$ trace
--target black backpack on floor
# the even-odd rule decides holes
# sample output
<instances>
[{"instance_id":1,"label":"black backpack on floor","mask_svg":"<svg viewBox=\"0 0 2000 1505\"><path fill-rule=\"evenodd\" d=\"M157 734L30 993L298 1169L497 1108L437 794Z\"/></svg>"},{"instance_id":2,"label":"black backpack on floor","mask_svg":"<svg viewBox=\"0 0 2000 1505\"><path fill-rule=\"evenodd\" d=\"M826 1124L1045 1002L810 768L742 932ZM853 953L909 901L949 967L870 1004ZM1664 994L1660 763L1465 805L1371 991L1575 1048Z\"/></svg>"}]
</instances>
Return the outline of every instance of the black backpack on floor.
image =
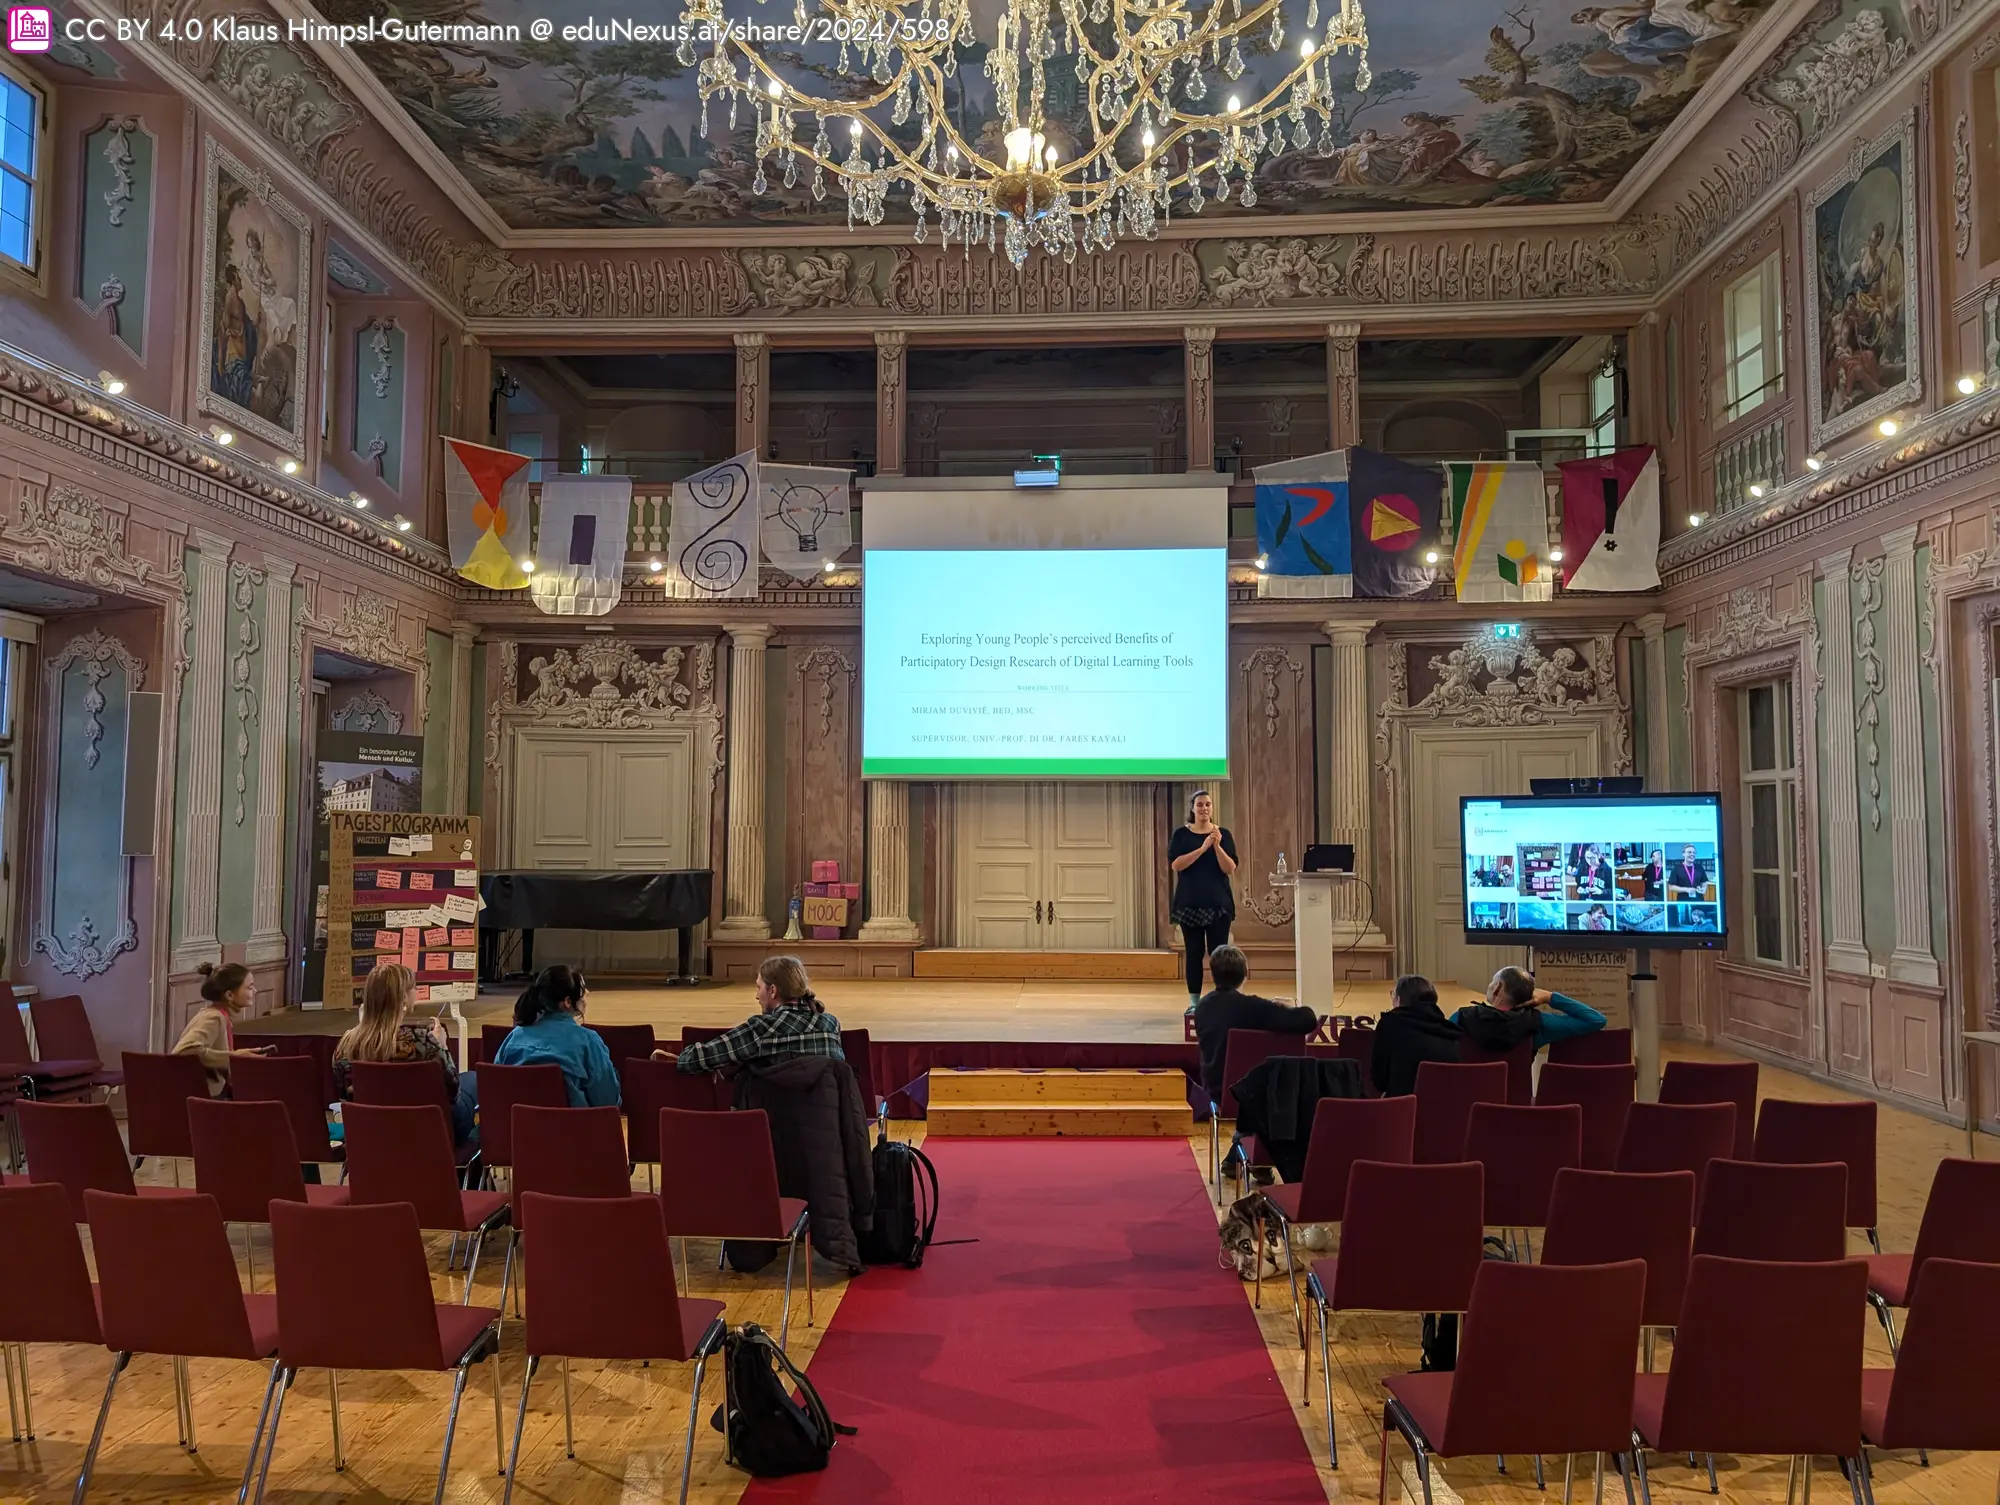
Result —
<instances>
[{"instance_id":1,"label":"black backpack on floor","mask_svg":"<svg viewBox=\"0 0 2000 1505\"><path fill-rule=\"evenodd\" d=\"M932 1162L916 1147L893 1141L885 1133L872 1149L871 1159L875 1190L875 1207L872 1228L859 1236L860 1257L868 1264L899 1264L912 1269L920 1267L934 1231L938 1212L938 1182Z\"/></svg>"},{"instance_id":2,"label":"black backpack on floor","mask_svg":"<svg viewBox=\"0 0 2000 1505\"><path fill-rule=\"evenodd\" d=\"M796 1368L771 1336L756 1324L747 1323L724 1339L726 1399L711 1418L711 1425L726 1436L731 1461L756 1477L778 1477L825 1469L838 1435L854 1435L856 1429L833 1422L812 1383ZM787 1379L798 1388L796 1398L787 1391Z\"/></svg>"}]
</instances>

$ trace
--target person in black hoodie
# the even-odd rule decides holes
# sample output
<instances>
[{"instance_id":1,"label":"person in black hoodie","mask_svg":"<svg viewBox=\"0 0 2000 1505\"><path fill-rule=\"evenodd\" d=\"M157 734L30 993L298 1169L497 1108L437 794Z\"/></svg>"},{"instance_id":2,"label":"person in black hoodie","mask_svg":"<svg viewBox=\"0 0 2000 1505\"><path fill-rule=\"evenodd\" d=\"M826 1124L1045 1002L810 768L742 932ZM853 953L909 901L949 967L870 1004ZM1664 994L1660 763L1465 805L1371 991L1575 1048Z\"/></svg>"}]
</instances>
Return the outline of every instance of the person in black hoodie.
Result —
<instances>
[{"instance_id":1,"label":"person in black hoodie","mask_svg":"<svg viewBox=\"0 0 2000 1505\"><path fill-rule=\"evenodd\" d=\"M1394 1006L1376 1021L1369 1074L1377 1091L1384 1096L1402 1096L1414 1092L1417 1069L1423 1061L1458 1062L1461 1030L1440 1011L1435 987L1423 976L1409 975L1398 978L1393 991Z\"/></svg>"}]
</instances>

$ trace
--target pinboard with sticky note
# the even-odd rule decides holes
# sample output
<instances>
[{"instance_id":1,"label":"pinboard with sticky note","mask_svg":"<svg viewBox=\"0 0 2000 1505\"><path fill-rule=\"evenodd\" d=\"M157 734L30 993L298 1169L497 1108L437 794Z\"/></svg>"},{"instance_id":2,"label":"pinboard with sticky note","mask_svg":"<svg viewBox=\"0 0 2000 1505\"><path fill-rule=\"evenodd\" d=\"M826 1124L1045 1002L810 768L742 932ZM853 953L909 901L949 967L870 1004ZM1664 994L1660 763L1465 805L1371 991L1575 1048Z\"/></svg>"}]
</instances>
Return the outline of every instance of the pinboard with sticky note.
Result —
<instances>
[{"instance_id":1,"label":"pinboard with sticky note","mask_svg":"<svg viewBox=\"0 0 2000 1505\"><path fill-rule=\"evenodd\" d=\"M470 1003L478 992L473 943L480 901L477 866L479 818L465 815L334 810L328 813L327 945L324 990L327 1007L352 1007L370 970L390 961L412 968L419 1004Z\"/></svg>"}]
</instances>

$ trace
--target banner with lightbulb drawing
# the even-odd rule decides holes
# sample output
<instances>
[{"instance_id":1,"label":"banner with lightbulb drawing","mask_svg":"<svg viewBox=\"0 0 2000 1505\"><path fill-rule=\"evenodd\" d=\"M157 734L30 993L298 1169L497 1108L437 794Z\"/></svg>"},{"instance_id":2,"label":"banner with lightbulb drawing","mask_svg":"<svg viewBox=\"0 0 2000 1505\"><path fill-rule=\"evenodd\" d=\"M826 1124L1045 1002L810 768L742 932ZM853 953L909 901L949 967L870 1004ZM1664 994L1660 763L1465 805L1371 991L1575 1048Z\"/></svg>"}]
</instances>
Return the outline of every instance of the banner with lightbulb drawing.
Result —
<instances>
[{"instance_id":1,"label":"banner with lightbulb drawing","mask_svg":"<svg viewBox=\"0 0 2000 1505\"><path fill-rule=\"evenodd\" d=\"M850 470L774 464L747 452L674 483L669 524L668 570L662 584L669 595L681 598L753 598L758 594L759 558L800 580L817 578L851 543Z\"/></svg>"}]
</instances>

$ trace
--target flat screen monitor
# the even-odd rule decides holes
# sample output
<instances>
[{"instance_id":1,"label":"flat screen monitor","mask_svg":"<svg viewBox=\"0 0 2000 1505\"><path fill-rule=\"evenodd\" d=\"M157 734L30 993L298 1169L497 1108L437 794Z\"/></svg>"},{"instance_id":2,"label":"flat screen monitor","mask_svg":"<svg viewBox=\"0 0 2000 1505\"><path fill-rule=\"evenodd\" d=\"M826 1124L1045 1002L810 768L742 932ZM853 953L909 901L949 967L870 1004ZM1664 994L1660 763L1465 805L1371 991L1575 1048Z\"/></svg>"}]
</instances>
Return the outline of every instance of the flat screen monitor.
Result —
<instances>
[{"instance_id":1,"label":"flat screen monitor","mask_svg":"<svg viewBox=\"0 0 2000 1505\"><path fill-rule=\"evenodd\" d=\"M1566 937L1562 944L1649 948L1717 948L1728 938L1718 794L1692 793L1625 796L1502 797L1468 796L1461 799L1461 852L1465 899L1464 925L1467 943L1550 945L1552 936Z\"/></svg>"}]
</instances>

